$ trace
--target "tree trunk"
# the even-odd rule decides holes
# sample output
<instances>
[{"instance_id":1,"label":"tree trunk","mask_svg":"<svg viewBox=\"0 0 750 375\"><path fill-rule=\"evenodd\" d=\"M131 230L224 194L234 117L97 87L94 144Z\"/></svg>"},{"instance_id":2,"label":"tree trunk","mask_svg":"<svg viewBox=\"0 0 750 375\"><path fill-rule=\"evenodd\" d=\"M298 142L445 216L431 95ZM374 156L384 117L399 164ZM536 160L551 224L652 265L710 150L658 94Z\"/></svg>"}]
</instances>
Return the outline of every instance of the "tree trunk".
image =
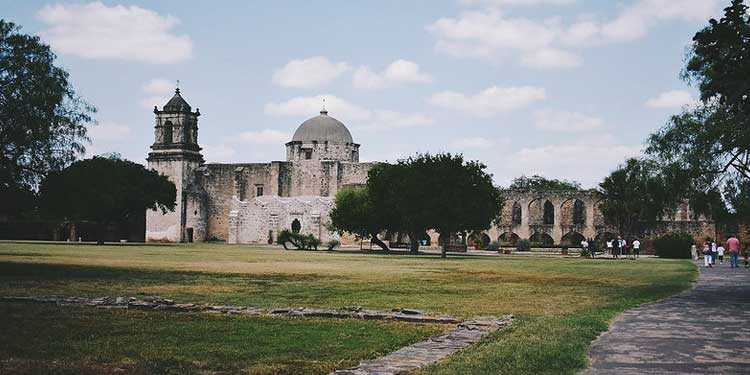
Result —
<instances>
[{"instance_id":1,"label":"tree trunk","mask_svg":"<svg viewBox=\"0 0 750 375\"><path fill-rule=\"evenodd\" d=\"M106 221L104 222L100 222L98 226L98 233L99 231L97 238L97 245L104 245L108 224Z\"/></svg>"},{"instance_id":2,"label":"tree trunk","mask_svg":"<svg viewBox=\"0 0 750 375\"><path fill-rule=\"evenodd\" d=\"M374 243L379 246L382 250L386 251L390 251L389 247L381 240L378 238L377 233L371 233L371 244Z\"/></svg>"},{"instance_id":3,"label":"tree trunk","mask_svg":"<svg viewBox=\"0 0 750 375\"><path fill-rule=\"evenodd\" d=\"M413 254L418 254L420 243L419 239L418 232L411 232L410 234L409 232L410 242L410 252Z\"/></svg>"}]
</instances>

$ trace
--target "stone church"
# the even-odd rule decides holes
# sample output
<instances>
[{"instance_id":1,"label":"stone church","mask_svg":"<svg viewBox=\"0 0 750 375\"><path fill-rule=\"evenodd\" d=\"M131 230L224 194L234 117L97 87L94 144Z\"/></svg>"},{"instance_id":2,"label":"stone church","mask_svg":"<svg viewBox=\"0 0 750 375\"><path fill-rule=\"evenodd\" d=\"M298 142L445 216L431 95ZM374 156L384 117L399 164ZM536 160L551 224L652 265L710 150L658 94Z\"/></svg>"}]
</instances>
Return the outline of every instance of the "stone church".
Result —
<instances>
[{"instance_id":1,"label":"stone church","mask_svg":"<svg viewBox=\"0 0 750 375\"><path fill-rule=\"evenodd\" d=\"M281 230L296 228L303 234L312 234L324 241L339 237L326 229L336 193L344 187L365 185L368 172L374 163L359 163L359 144L355 143L350 132L344 124L332 117L323 109L320 114L303 122L286 145L286 161L229 164L205 163L198 142L198 108L194 112L178 90L160 111L155 107L155 140L147 159L149 167L169 177L177 187L177 209L172 212L150 211L146 212L146 241L180 242L225 241L229 243L273 243ZM597 238L599 242L617 235L616 229L606 224L599 208L600 200L590 191L554 192L519 192L505 190L506 200L499 225L481 234L481 238L470 238L470 243L497 241L504 245L514 245L520 239L528 239L535 244L546 245L560 244L575 246L584 238ZM649 237L676 231L691 233L697 241L716 236L716 225L710 218L693 216L686 202L679 207L674 217L665 217L659 225L645 230L643 234ZM439 243L438 233L429 232L430 243Z\"/></svg>"},{"instance_id":2,"label":"stone church","mask_svg":"<svg viewBox=\"0 0 750 375\"><path fill-rule=\"evenodd\" d=\"M230 243L272 243L281 229L299 228L301 233L314 235L324 241L337 237L326 229L329 213L333 206L336 193L342 188L365 184L368 172L373 163L359 163L359 144L355 143L350 132L344 124L332 117L323 109L318 115L303 122L286 145L286 161L272 161L264 163L240 163L234 164L205 163L198 142L198 127L199 109L192 110L177 88L174 95L160 110L155 106L155 140L147 159L149 168L167 176L175 183L177 190L177 208L172 212L150 211L146 212L146 241L159 242L195 242L218 240Z\"/></svg>"}]
</instances>

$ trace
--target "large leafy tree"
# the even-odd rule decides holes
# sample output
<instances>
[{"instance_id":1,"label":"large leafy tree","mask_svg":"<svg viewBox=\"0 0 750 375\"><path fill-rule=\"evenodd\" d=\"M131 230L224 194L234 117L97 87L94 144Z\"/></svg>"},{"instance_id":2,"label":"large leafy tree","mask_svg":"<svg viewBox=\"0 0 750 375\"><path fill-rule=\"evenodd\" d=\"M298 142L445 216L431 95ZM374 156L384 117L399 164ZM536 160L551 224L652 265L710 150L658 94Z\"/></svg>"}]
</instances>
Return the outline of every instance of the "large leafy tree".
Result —
<instances>
[{"instance_id":1,"label":"large leafy tree","mask_svg":"<svg viewBox=\"0 0 750 375\"><path fill-rule=\"evenodd\" d=\"M528 191L574 191L582 189L580 183L573 181L554 179L547 178L537 175L529 176L523 176L515 178L511 183L509 189L513 190Z\"/></svg>"},{"instance_id":2,"label":"large leafy tree","mask_svg":"<svg viewBox=\"0 0 750 375\"><path fill-rule=\"evenodd\" d=\"M419 241L427 230L435 230L442 234L488 229L499 217L503 201L499 190L492 185L492 176L485 172L486 166L478 162L464 160L463 156L444 153L438 154L421 154L402 160L395 164L381 164L372 169L368 175L367 190L372 204L377 207L373 214L377 222L387 230L408 233L411 243L411 252L418 252Z\"/></svg>"},{"instance_id":3,"label":"large leafy tree","mask_svg":"<svg viewBox=\"0 0 750 375\"><path fill-rule=\"evenodd\" d=\"M148 209L159 209L164 213L174 210L176 203L176 187L167 177L152 170L148 170L141 165L113 156L109 157L95 157L76 162L61 171L53 172L42 182L40 190L40 203L43 210L55 218L69 220L90 220L100 224L99 244L103 242L106 227L112 222L126 222L141 215Z\"/></svg>"},{"instance_id":4,"label":"large leafy tree","mask_svg":"<svg viewBox=\"0 0 750 375\"><path fill-rule=\"evenodd\" d=\"M14 214L26 207L18 202L27 202L39 183L49 172L61 170L85 152L84 144L88 141L85 124L92 122L93 107L82 100L73 89L67 72L54 64L56 56L38 37L20 33L20 28L14 24L0 19L0 201L14 204L0 204L0 214Z\"/></svg>"},{"instance_id":5,"label":"large leafy tree","mask_svg":"<svg viewBox=\"0 0 750 375\"><path fill-rule=\"evenodd\" d=\"M379 216L375 214L375 207L370 200L367 189L363 187L344 188L336 194L335 205L330 214L331 223L329 228L341 234L345 232L353 234L363 239L370 238L371 242L376 244L384 250L388 251L389 247L378 238L378 234L386 228L375 219Z\"/></svg>"},{"instance_id":6,"label":"large leafy tree","mask_svg":"<svg viewBox=\"0 0 750 375\"><path fill-rule=\"evenodd\" d=\"M622 233L637 234L642 224L653 224L672 211L680 200L669 187L676 187L675 181L666 175L657 163L648 159L637 159L633 158L628 160L609 175L600 185L598 191L602 198L601 210L607 222L615 226Z\"/></svg>"},{"instance_id":7,"label":"large leafy tree","mask_svg":"<svg viewBox=\"0 0 750 375\"><path fill-rule=\"evenodd\" d=\"M690 177L690 184L686 185L705 192L728 180L738 179L750 181L750 78L750 14L743 0L733 0L720 20L711 19L706 27L695 34L683 74L683 79L697 86L700 92L700 102L696 107L688 109L682 114L674 116L666 126L650 137L647 152L656 157L662 164L678 168Z\"/></svg>"}]
</instances>

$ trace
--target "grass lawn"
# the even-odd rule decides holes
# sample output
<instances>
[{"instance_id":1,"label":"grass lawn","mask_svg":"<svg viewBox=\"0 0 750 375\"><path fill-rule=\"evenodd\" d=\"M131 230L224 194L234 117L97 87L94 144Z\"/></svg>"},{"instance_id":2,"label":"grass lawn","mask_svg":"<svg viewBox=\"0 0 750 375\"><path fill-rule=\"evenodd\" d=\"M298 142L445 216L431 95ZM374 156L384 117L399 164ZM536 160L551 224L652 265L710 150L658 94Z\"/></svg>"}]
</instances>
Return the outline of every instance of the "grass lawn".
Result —
<instances>
[{"instance_id":1,"label":"grass lawn","mask_svg":"<svg viewBox=\"0 0 750 375\"><path fill-rule=\"evenodd\" d=\"M307 306L312 307L360 306L376 309L407 307L468 317L487 315L515 314L516 320L512 328L498 333L481 344L423 372L427 374L555 374L574 373L586 367L586 350L596 335L605 330L609 321L624 310L686 289L698 274L690 261L647 259L628 261L510 257L453 257L446 260L431 256L398 256L286 251L214 244L101 246L0 243L0 295L49 295L117 296L158 295L184 302L205 302L265 307ZM196 352L185 356L184 363L201 363L203 356ZM239 363L243 355L227 344L226 353L236 353L233 359ZM288 355L290 350L278 349L276 355ZM201 336L201 343L210 338Z\"/></svg>"}]
</instances>

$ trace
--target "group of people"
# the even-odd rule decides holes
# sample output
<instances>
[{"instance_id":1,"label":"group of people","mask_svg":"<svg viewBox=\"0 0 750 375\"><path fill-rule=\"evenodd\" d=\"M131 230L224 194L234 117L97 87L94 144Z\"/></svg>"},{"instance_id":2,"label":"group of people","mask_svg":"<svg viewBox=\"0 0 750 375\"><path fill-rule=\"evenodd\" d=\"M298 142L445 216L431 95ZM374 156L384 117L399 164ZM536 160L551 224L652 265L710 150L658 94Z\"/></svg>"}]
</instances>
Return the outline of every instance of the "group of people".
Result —
<instances>
[{"instance_id":1,"label":"group of people","mask_svg":"<svg viewBox=\"0 0 750 375\"><path fill-rule=\"evenodd\" d=\"M734 235L730 235L726 243L726 247L722 244L718 244L708 237L704 243L701 251L700 251L704 259L704 266L707 268L711 268L715 265L717 260L722 264L724 263L724 257L725 253L729 253L730 263L730 268L739 268L740 245L739 241ZM743 257L744 268L748 268L750 265L750 261L748 251L745 251ZM699 251L695 245L693 245L694 251L696 258L700 257Z\"/></svg>"},{"instance_id":2,"label":"group of people","mask_svg":"<svg viewBox=\"0 0 750 375\"><path fill-rule=\"evenodd\" d=\"M616 259L625 258L636 259L640 257L641 242L636 238L629 244L621 235L616 238L613 238L606 240L606 248L607 254L609 254ZM581 247L586 250L588 250L592 257L594 257L598 248L597 244L594 239L589 238L581 241Z\"/></svg>"}]
</instances>

